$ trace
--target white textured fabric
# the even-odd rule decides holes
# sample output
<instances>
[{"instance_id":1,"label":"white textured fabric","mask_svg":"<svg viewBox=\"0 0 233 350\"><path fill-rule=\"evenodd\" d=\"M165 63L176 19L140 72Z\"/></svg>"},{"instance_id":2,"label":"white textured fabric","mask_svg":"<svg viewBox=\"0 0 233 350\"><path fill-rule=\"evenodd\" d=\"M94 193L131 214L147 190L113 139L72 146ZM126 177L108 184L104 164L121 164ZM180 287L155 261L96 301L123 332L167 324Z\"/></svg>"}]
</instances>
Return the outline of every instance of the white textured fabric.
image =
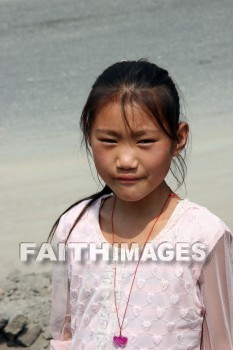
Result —
<instances>
[{"instance_id":1,"label":"white textured fabric","mask_svg":"<svg viewBox=\"0 0 233 350\"><path fill-rule=\"evenodd\" d=\"M169 262L141 261L137 273L124 322L122 334L128 337L127 350L136 350L155 349L162 350L233 350L233 311L232 234L229 229L220 219L205 208L185 199L178 203L166 225L158 235L151 242L156 249L160 243L166 241L175 245L176 242L187 242L191 244L198 241L204 243L208 252L207 259L201 262ZM51 342L50 350L97 350L109 350L116 349L113 344L113 335L119 335L119 330L114 301L114 263L100 260L96 262L86 261L82 263L75 261L55 264L53 274L53 291L51 321L51 330L53 338ZM99 213L102 200L110 195L104 195L90 207L72 232L68 242L96 242L101 248L101 243L106 242L99 227ZM131 284L137 261L117 262L116 295L120 321L122 321ZM62 216L56 232L56 237L59 242L65 242L69 229L87 201L84 201Z\"/></svg>"}]
</instances>

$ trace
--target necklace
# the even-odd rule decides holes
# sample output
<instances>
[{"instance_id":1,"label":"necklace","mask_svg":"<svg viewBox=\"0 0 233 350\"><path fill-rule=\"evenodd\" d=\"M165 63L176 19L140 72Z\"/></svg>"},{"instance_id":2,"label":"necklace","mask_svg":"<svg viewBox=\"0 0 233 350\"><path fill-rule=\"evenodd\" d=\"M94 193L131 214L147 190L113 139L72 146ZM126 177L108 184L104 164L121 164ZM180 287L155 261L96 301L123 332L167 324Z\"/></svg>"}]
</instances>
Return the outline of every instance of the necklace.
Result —
<instances>
[{"instance_id":1,"label":"necklace","mask_svg":"<svg viewBox=\"0 0 233 350\"><path fill-rule=\"evenodd\" d=\"M143 247L140 255L138 261L134 274L133 280L131 286L127 302L122 321L122 323L120 324L118 311L116 303L116 262L115 260L114 277L114 299L117 316L119 327L120 332L119 336L114 336L113 338L113 342L115 346L120 347L125 347L128 341L128 337L122 336L122 329L124 320L128 306L129 301L133 286L137 271L144 249L145 246L152 232L155 225L159 219L163 211L163 210L167 203L170 197L178 197L175 193L171 193L171 189L170 191L163 206L158 215L154 221L146 240L143 245ZM114 244L114 235L113 218L115 206L116 199L115 195L113 206L111 218L112 234L113 239L113 243L111 244Z\"/></svg>"}]
</instances>

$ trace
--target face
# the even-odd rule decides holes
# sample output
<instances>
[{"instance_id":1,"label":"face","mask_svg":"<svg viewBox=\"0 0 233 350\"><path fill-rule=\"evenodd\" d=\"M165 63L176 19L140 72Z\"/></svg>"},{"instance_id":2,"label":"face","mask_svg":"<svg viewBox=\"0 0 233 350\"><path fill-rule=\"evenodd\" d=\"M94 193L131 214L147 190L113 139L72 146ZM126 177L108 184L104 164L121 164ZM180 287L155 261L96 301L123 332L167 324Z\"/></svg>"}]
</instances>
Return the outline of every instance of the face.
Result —
<instances>
[{"instance_id":1,"label":"face","mask_svg":"<svg viewBox=\"0 0 233 350\"><path fill-rule=\"evenodd\" d=\"M89 141L92 151L94 162L98 173L103 180L120 199L128 201L136 201L142 199L151 194L163 183L171 164L172 158L175 154L175 144L162 130L159 126L156 120L151 118L137 106L126 105L126 114L130 129L127 125L122 114L121 106L119 102L111 102L98 110L94 119L90 136Z\"/></svg>"}]
</instances>

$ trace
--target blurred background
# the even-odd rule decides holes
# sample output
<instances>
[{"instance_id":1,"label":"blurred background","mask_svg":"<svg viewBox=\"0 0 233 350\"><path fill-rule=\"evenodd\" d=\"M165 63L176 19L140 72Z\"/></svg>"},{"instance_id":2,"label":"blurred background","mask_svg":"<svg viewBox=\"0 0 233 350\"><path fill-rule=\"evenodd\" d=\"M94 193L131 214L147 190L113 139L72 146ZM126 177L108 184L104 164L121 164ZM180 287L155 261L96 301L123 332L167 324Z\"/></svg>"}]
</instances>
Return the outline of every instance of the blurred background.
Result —
<instances>
[{"instance_id":1,"label":"blurred background","mask_svg":"<svg viewBox=\"0 0 233 350\"><path fill-rule=\"evenodd\" d=\"M19 262L19 242L35 242L39 245L46 240L52 225L61 212L78 199L100 189L94 170L92 175L86 159L85 150L80 148L81 135L79 129L80 113L95 78L109 65L119 60L146 58L167 69L178 84L184 96L185 106L184 112L192 130L192 142L189 147L188 158L187 191L183 188L178 191L180 195L209 208L232 228L233 224L232 212L233 184L232 178L233 86L233 41L232 13L233 5L231 0L126 0L75 0L0 0L0 149L1 230L0 243L1 254L0 275L6 276L17 267L21 271L40 271L49 268L48 264L33 263L27 264Z\"/></svg>"}]
</instances>

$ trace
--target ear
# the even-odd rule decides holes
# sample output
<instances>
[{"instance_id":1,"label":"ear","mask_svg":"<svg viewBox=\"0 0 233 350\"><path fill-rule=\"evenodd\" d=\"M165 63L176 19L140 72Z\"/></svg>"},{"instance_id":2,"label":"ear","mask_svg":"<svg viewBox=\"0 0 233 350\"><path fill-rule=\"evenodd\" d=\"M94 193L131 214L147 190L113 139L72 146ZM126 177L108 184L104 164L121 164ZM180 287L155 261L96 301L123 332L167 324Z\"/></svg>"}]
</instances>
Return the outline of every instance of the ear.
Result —
<instances>
[{"instance_id":1,"label":"ear","mask_svg":"<svg viewBox=\"0 0 233 350\"><path fill-rule=\"evenodd\" d=\"M176 142L173 153L173 157L178 155L182 150L185 146L186 145L189 133L189 127L188 123L184 122L180 122L179 125L177 132L177 138L178 140Z\"/></svg>"}]
</instances>

